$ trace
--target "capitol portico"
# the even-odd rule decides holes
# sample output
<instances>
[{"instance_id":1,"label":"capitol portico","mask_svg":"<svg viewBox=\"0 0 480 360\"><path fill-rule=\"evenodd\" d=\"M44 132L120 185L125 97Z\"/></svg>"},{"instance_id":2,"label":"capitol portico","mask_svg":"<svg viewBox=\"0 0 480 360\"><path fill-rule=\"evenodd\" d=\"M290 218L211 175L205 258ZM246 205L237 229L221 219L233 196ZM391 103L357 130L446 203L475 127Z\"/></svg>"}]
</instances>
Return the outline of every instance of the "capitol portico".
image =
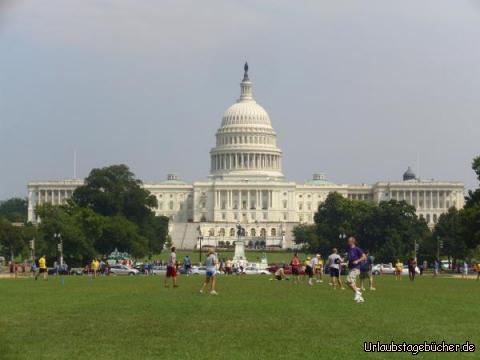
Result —
<instances>
[{"instance_id":1,"label":"capitol portico","mask_svg":"<svg viewBox=\"0 0 480 360\"><path fill-rule=\"evenodd\" d=\"M434 225L440 215L452 207L462 208L464 203L464 186L462 182L423 180L418 179L410 168L404 173L402 181L380 181L372 185L357 185L335 184L327 180L325 174L315 174L312 179L302 184L286 181L282 169L282 152L277 143L277 136L267 112L254 99L247 63L245 64L244 77L240 84L240 98L224 112L221 125L216 134L216 143L210 152L210 175L206 180L188 184L175 175L169 175L164 182L153 184L144 184L145 188L157 197L158 207L154 209L157 215L167 216L171 219L170 234L175 245L180 248L195 248L201 236L202 245L215 245L234 241L236 236L236 224L240 223L246 230L248 243L259 246L289 248L294 246L292 235L293 228L300 223L312 223L314 214L319 206L332 191L352 199L379 202L393 199L406 201L417 209L417 214L425 219L430 226ZM74 189L82 184L82 180L35 181L28 184L29 221L35 222L39 220L35 213L35 207L42 203L62 204L70 197Z\"/></svg>"}]
</instances>

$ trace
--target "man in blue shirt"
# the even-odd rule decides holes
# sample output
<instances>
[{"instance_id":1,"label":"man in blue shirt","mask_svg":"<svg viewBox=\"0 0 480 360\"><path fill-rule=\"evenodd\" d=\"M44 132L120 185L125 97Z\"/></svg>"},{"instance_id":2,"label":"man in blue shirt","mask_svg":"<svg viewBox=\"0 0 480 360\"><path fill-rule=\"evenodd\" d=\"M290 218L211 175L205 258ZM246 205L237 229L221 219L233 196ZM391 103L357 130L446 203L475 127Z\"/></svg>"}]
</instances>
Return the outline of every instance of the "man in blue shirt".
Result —
<instances>
[{"instance_id":1,"label":"man in blue shirt","mask_svg":"<svg viewBox=\"0 0 480 360\"><path fill-rule=\"evenodd\" d=\"M356 285L356 281L360 274L360 270L362 261L366 260L366 256L361 249L357 246L355 237L350 237L348 240L349 251L348 252L348 258L349 274L347 278L347 283L349 287L353 290L354 294L354 300L358 303L364 302L360 289Z\"/></svg>"}]
</instances>

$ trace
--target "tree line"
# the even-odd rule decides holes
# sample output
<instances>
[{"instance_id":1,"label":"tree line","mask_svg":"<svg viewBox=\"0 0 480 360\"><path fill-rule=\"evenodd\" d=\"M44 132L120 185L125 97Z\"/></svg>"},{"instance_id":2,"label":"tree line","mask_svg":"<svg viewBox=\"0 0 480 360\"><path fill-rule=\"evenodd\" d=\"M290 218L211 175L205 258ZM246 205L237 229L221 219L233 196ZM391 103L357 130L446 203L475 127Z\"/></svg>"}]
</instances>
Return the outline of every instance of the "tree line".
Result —
<instances>
[{"instance_id":1,"label":"tree line","mask_svg":"<svg viewBox=\"0 0 480 360\"><path fill-rule=\"evenodd\" d=\"M54 206L49 204L44 204L37 207L36 214L42 219L38 226L28 225L21 227L12 224L13 220L20 220L17 216L19 212L26 215L26 205L13 209L12 202L20 206L20 202L11 200L7 204L10 210L2 213L2 208L4 204L0 204L0 244L2 252L10 258L21 254L24 258L29 256L29 241L35 238L35 250L37 254L45 254L51 258L59 257L57 245L60 239L54 234L60 234L63 245L64 259L70 265L83 265L94 257L107 255L116 248L120 251L129 253L136 258L161 253L168 235L168 217L156 216L152 209L157 207L156 197L142 187L142 182L136 178L126 165L114 165L98 169L93 169L85 180L84 185L77 188L65 205Z\"/></svg>"}]
</instances>

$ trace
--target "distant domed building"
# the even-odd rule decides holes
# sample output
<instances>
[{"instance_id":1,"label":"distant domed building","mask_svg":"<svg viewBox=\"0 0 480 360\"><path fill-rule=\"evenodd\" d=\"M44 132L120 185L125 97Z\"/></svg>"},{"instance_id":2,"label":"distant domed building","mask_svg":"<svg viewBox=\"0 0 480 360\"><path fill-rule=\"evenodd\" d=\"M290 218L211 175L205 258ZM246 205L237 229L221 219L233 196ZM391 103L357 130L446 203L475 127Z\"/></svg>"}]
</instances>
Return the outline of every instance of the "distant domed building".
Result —
<instances>
[{"instance_id":1,"label":"distant domed building","mask_svg":"<svg viewBox=\"0 0 480 360\"><path fill-rule=\"evenodd\" d=\"M336 184L328 180L325 174L317 173L311 179L301 184L285 180L282 168L282 152L278 146L276 133L266 110L255 101L246 63L243 78L240 84L240 98L224 112L220 127L217 131L215 145L210 152L210 169L208 178L190 184L181 180L178 175L170 174L164 182L143 185L158 199L158 206L155 210L156 214L170 217L170 235L176 248L191 249L199 246L232 243L236 238L236 227L238 223L245 228L247 245L275 248L295 248L292 233L293 228L300 223L313 223L314 214L330 192L337 192L350 199L378 202L392 200L402 200L416 207L418 216L423 217L432 228L439 216L451 207L462 208L464 203L464 185L460 182L424 181L417 178L410 167L403 175L403 181L381 181L371 185L364 184L358 185ZM83 184L82 180L35 181L28 184L28 220L34 222L40 221L35 213L35 207L42 203L64 204L75 188Z\"/></svg>"},{"instance_id":2,"label":"distant domed building","mask_svg":"<svg viewBox=\"0 0 480 360\"><path fill-rule=\"evenodd\" d=\"M416 180L416 176L412 170L410 166L408 166L408 168L404 174L403 175L403 180L405 181Z\"/></svg>"}]
</instances>

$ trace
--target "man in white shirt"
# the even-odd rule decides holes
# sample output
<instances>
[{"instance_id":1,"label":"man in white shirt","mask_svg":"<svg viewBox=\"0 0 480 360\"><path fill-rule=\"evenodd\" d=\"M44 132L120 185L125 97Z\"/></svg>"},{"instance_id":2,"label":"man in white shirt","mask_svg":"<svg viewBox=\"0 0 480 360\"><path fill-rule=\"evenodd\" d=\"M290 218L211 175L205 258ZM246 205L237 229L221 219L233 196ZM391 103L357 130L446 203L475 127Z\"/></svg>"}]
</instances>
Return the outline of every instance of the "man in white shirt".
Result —
<instances>
[{"instance_id":1,"label":"man in white shirt","mask_svg":"<svg viewBox=\"0 0 480 360\"><path fill-rule=\"evenodd\" d=\"M327 265L329 268L333 289L336 289L337 283L340 285L343 290L345 288L344 287L340 277L340 265L343 261L338 252L336 248L334 248L331 255L328 258Z\"/></svg>"},{"instance_id":2,"label":"man in white shirt","mask_svg":"<svg viewBox=\"0 0 480 360\"><path fill-rule=\"evenodd\" d=\"M178 286L176 282L176 251L175 253L176 249L177 248L173 247L171 249L171 253L168 259L167 266L167 270L165 279L164 284L165 287L168 288L168 278L172 278L173 287L177 289Z\"/></svg>"}]
</instances>

